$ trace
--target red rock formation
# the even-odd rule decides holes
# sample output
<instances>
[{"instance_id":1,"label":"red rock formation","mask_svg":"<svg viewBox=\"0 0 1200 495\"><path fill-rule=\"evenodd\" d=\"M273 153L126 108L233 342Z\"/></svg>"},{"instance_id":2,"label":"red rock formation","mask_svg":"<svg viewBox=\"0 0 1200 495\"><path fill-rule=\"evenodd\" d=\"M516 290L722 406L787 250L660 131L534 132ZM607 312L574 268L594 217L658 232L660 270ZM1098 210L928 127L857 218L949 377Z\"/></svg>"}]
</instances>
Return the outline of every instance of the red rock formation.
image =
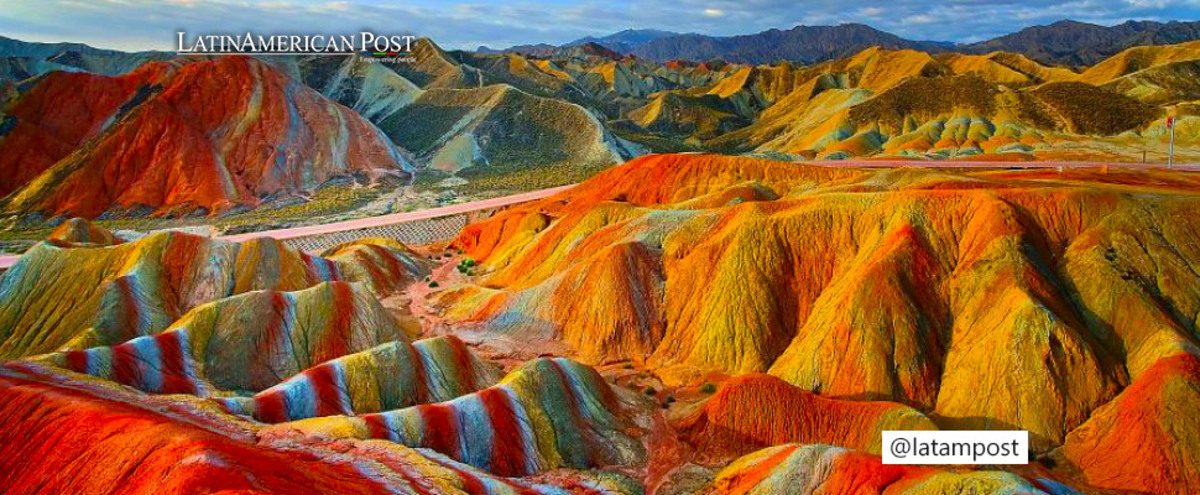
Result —
<instances>
[{"instance_id":1,"label":"red rock formation","mask_svg":"<svg viewBox=\"0 0 1200 495\"><path fill-rule=\"evenodd\" d=\"M501 478L430 451L419 452L390 442L345 440L330 443L288 432L268 435L255 423L242 421L221 413L214 404L181 395L158 397L29 362L13 362L0 366L0 463L0 488L6 494L108 493L132 494L255 493L321 494L334 493L400 493L421 495L448 494L485 495L498 492L523 494L562 493L560 486L574 493L590 494L630 493L583 473L573 479L527 480Z\"/></svg>"},{"instance_id":2,"label":"red rock formation","mask_svg":"<svg viewBox=\"0 0 1200 495\"><path fill-rule=\"evenodd\" d=\"M278 450L255 444L253 435L233 437L138 406L91 396L85 393L13 377L0 377L0 440L4 447L0 462L0 483L6 493L112 493L135 494L237 492L242 493L390 493L387 487L368 477L350 462L325 460L302 450Z\"/></svg>"},{"instance_id":3,"label":"red rock formation","mask_svg":"<svg viewBox=\"0 0 1200 495\"><path fill-rule=\"evenodd\" d=\"M694 446L698 454L710 460L725 460L766 447L783 443L819 443L878 453L882 430L928 430L937 429L933 422L916 410L899 404L887 402L861 402L831 399L815 395L769 375L749 374L730 379L723 384L716 394L673 422L683 438Z\"/></svg>"},{"instance_id":4,"label":"red rock formation","mask_svg":"<svg viewBox=\"0 0 1200 495\"><path fill-rule=\"evenodd\" d=\"M255 204L266 195L313 189L336 175L357 175L374 178L382 174L402 174L403 159L388 140L366 120L264 63L240 56L180 63L150 63L129 74L115 78L78 74L50 74L17 100L9 113L17 120L13 130L0 138L0 166L16 171L0 183L0 194L16 192L6 203L6 210L94 217L112 208L145 208L185 212L221 210L239 204Z\"/></svg>"},{"instance_id":5,"label":"red rock formation","mask_svg":"<svg viewBox=\"0 0 1200 495\"><path fill-rule=\"evenodd\" d=\"M1051 457L1077 473L1087 484L1105 489L1151 493L1180 494L1200 492L1200 442L1200 357L1186 353L1162 359L1149 368L1114 400L1096 411L1089 420L1069 434L1064 445L1052 453Z\"/></svg>"},{"instance_id":6,"label":"red rock formation","mask_svg":"<svg viewBox=\"0 0 1200 495\"><path fill-rule=\"evenodd\" d=\"M100 133L114 114L131 96L139 85L147 83L144 72L137 77L115 78L76 72L52 72L40 78L36 84L5 110L6 118L12 122L10 129L0 135L0 170L6 170L0 177L0 196L6 195L28 183L89 139Z\"/></svg>"},{"instance_id":7,"label":"red rock formation","mask_svg":"<svg viewBox=\"0 0 1200 495\"><path fill-rule=\"evenodd\" d=\"M108 230L81 218L73 218L57 226L46 239L48 241L57 245L67 246L77 244L89 244L105 246L118 244L124 241Z\"/></svg>"}]
</instances>

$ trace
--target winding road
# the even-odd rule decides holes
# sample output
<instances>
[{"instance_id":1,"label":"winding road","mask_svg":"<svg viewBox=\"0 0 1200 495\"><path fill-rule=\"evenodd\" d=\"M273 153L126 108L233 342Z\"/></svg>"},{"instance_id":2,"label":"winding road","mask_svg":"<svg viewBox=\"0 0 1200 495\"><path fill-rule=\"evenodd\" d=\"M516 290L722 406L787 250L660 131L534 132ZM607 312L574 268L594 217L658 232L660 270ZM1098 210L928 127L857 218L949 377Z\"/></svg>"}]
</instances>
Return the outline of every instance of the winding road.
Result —
<instances>
[{"instance_id":1,"label":"winding road","mask_svg":"<svg viewBox=\"0 0 1200 495\"><path fill-rule=\"evenodd\" d=\"M545 198L569 189L575 185L568 185L513 195L410 212L391 214L323 224L240 234L218 237L226 241L240 242L259 237L270 237L281 240L416 221L508 206ZM816 166L870 168L973 168L1024 169L1091 168L1107 166L1111 168L1141 170L1166 168L1163 164L1081 162L1020 162L964 161L890 160L854 160L850 161L828 161L804 162ZM0 270L10 267L19 259L19 255L2 255L0 259ZM1194 172L1200 171L1200 164L1176 164L1173 169L1181 171Z\"/></svg>"}]
</instances>

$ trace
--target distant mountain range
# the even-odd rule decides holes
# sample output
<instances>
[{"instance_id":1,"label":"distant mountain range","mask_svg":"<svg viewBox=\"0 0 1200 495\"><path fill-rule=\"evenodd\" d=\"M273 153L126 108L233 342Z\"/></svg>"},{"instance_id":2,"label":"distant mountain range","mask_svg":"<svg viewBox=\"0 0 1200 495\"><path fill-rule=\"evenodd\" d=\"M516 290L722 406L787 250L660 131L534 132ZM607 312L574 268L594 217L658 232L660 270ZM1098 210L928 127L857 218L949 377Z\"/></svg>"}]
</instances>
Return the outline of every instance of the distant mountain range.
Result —
<instances>
[{"instance_id":1,"label":"distant mountain range","mask_svg":"<svg viewBox=\"0 0 1200 495\"><path fill-rule=\"evenodd\" d=\"M798 26L786 31L773 29L756 34L727 37L714 37L697 34L687 34L662 37L635 46L631 53L640 57L658 61L679 60L701 61L719 59L740 63L773 63L785 61L809 64L851 55L872 46L890 49L913 49L936 52L952 48L954 44L923 41L913 41L861 24L844 24L837 26Z\"/></svg>"},{"instance_id":2,"label":"distant mountain range","mask_svg":"<svg viewBox=\"0 0 1200 495\"><path fill-rule=\"evenodd\" d=\"M1133 21L1110 27L1064 19L1051 25L1029 27L1014 33L971 44L934 41L914 41L861 24L844 24L836 26L797 26L788 30L773 29L754 34L722 37L691 33L685 34L654 30L628 30L597 38L587 37L559 46L548 44L521 45L502 50L479 47L478 53L516 52L536 56L553 56L559 49L594 43L620 53L660 62L675 60L704 61L718 59L738 63L770 64L784 61L811 64L851 55L871 46L893 49L912 49L933 53L951 51L982 54L1000 50L1019 53L1046 64L1076 66L1091 65L1133 46L1173 44L1200 39L1200 22L1173 22Z\"/></svg>"},{"instance_id":3,"label":"distant mountain range","mask_svg":"<svg viewBox=\"0 0 1200 495\"><path fill-rule=\"evenodd\" d=\"M158 60L167 60L174 57L174 53L153 51L125 52L97 48L81 43L48 43L28 42L0 36L0 54L3 58L0 62L0 81L8 80L15 81L52 71L81 71L106 75L119 75L129 72L147 61Z\"/></svg>"},{"instance_id":4,"label":"distant mountain range","mask_svg":"<svg viewBox=\"0 0 1200 495\"><path fill-rule=\"evenodd\" d=\"M1131 47L1138 46L1175 44L1200 39L1200 21L1163 23L1150 21L1130 21L1110 27L1068 20L1064 20L1047 26L1029 27L1018 32L967 46L973 50L979 52L1004 51L1017 52L1039 61L1067 65L1091 65Z\"/></svg>"},{"instance_id":5,"label":"distant mountain range","mask_svg":"<svg viewBox=\"0 0 1200 495\"><path fill-rule=\"evenodd\" d=\"M590 36L585 37L560 46L546 43L513 46L502 50L481 46L475 52L482 54L493 54L509 52L514 52L547 57L559 53L561 49L596 44L618 53L630 53L640 46L662 38L682 36L676 32L648 29L629 29L598 38Z\"/></svg>"}]
</instances>

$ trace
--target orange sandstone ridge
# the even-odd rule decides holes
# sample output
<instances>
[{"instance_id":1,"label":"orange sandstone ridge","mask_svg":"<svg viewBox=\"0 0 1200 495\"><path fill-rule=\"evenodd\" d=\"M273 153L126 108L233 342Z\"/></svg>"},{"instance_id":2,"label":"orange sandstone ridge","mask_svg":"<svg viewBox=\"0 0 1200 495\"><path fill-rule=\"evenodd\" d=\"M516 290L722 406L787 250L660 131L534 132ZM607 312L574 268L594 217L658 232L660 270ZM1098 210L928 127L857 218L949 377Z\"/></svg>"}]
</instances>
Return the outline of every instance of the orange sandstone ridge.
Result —
<instances>
[{"instance_id":1,"label":"orange sandstone ridge","mask_svg":"<svg viewBox=\"0 0 1200 495\"><path fill-rule=\"evenodd\" d=\"M893 401L923 412L941 429L1029 429L1035 454L1056 448L1083 457L1072 432L1101 415L1171 356L1197 354L1194 314L1200 311L1200 277L1190 267L1200 262L1198 176L1181 172L1086 169L1065 171L844 169L709 155L658 155L630 161L555 197L518 207L466 228L454 244L481 262L479 282L446 288L437 297L450 321L484 331L559 339L574 346L580 358L599 363L626 360L643 363L670 384L695 384L708 374L769 373L796 386L832 399ZM1188 486L1195 481L1195 442L1184 429L1159 435L1154 463L1120 482L1120 486ZM1122 420L1160 432L1159 416L1124 414ZM1200 400L1188 398L1177 408L1196 408Z\"/></svg>"},{"instance_id":2,"label":"orange sandstone ridge","mask_svg":"<svg viewBox=\"0 0 1200 495\"><path fill-rule=\"evenodd\" d=\"M1106 489L1156 493L1193 493L1200 490L1200 467L1195 463L1200 457L1200 427L1195 420L1200 414L1200 359L1195 354L1184 353L1159 360L1110 403L1097 410L1088 421L1068 435L1062 447L1052 453L1052 458L1064 464L1088 484Z\"/></svg>"},{"instance_id":3,"label":"orange sandstone ridge","mask_svg":"<svg viewBox=\"0 0 1200 495\"><path fill-rule=\"evenodd\" d=\"M726 460L770 446L787 443L834 444L876 454L880 452L881 432L885 430L931 430L936 428L932 421L916 410L894 403L839 400L818 396L793 386L777 378L763 374L749 374L733 378L725 382L717 393L677 419L673 424L684 439L693 445L698 453L707 458Z\"/></svg>"}]
</instances>

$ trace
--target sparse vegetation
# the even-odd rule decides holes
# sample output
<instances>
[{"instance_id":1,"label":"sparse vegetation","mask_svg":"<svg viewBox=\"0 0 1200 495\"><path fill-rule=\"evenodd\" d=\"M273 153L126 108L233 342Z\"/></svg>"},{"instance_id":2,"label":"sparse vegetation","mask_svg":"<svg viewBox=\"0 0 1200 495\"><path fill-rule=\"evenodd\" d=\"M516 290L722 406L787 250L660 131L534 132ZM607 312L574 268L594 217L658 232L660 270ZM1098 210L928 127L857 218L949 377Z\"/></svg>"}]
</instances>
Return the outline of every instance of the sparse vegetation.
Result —
<instances>
[{"instance_id":1,"label":"sparse vegetation","mask_svg":"<svg viewBox=\"0 0 1200 495\"><path fill-rule=\"evenodd\" d=\"M916 78L910 79L850 109L850 122L858 127L877 122L885 123L893 128L902 128L906 118L931 118L956 110L964 110L978 112L984 115L992 115L995 110L995 96L998 92L994 85L974 75L936 78Z\"/></svg>"},{"instance_id":2,"label":"sparse vegetation","mask_svg":"<svg viewBox=\"0 0 1200 495\"><path fill-rule=\"evenodd\" d=\"M1073 82L1060 82L1046 84L1033 90L1032 94L1067 122L1070 131L1077 134L1098 135L1112 135L1145 126L1163 114L1162 110L1117 93L1083 83Z\"/></svg>"}]
</instances>

